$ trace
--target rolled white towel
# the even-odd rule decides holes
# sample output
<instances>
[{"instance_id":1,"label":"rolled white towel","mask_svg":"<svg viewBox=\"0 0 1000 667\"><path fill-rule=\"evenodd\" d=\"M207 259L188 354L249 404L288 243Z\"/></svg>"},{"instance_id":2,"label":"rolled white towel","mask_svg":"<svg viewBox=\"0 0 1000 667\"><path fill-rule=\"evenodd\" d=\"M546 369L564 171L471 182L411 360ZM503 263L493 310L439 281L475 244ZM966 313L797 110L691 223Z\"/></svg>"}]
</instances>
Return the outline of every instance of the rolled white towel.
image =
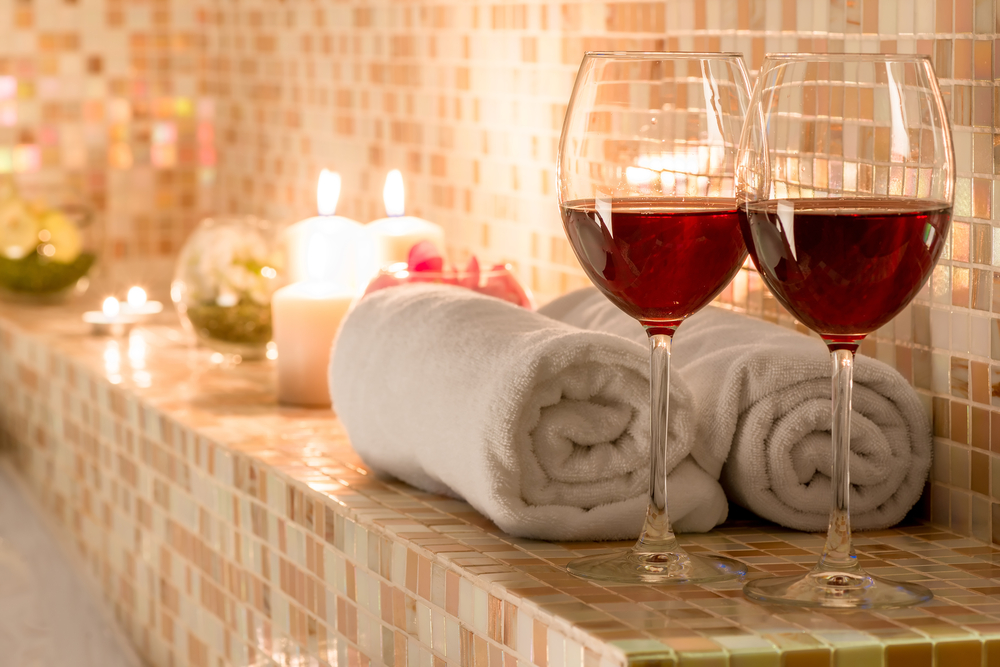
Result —
<instances>
[{"instance_id":1,"label":"rolled white towel","mask_svg":"<svg viewBox=\"0 0 1000 667\"><path fill-rule=\"evenodd\" d=\"M455 287L417 284L384 289L362 299L344 321L331 356L330 381L333 405L360 457L377 473L392 476L425 490L461 497L511 535L550 540L634 539L641 530L648 490L648 353L643 345L610 334L580 330L510 304ZM669 508L678 530L707 531L725 519L728 507L720 485L688 457L693 436L689 394L681 383L675 383L671 404L669 470Z\"/></svg>"},{"instance_id":2,"label":"rolled white towel","mask_svg":"<svg viewBox=\"0 0 1000 667\"><path fill-rule=\"evenodd\" d=\"M765 518L798 530L820 531L826 528L830 503L831 443L831 390L829 353L822 341L780 326L711 306L690 317L678 330L674 342L672 379L681 378L694 395L696 433L692 456L706 472L720 477L729 499ZM930 467L932 443L928 418L915 391L897 371L878 361L858 354L855 364L850 465L852 525L859 529L878 529L897 524L920 498ZM611 332L640 341L646 337L641 327L591 288L564 295L539 312L581 328Z\"/></svg>"}]
</instances>

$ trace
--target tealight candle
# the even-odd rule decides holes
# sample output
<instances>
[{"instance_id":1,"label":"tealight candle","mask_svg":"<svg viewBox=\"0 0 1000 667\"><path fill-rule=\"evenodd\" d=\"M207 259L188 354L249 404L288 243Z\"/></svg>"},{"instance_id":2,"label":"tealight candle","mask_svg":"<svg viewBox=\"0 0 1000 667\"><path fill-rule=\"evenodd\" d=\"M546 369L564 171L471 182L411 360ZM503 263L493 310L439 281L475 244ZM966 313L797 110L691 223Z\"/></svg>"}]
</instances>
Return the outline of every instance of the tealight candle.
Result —
<instances>
[{"instance_id":1,"label":"tealight candle","mask_svg":"<svg viewBox=\"0 0 1000 667\"><path fill-rule=\"evenodd\" d=\"M122 312L119 301L114 297L107 297L103 302L101 311L88 311L83 314L84 322L91 324L93 335L113 335L118 336L126 334L136 322L137 318L131 314Z\"/></svg>"},{"instance_id":2,"label":"tealight candle","mask_svg":"<svg viewBox=\"0 0 1000 667\"><path fill-rule=\"evenodd\" d=\"M405 216L405 191L401 173L397 170L393 170L387 175L383 192L383 196L387 217L369 223L366 228L372 239L376 263L375 271L384 266L398 262L407 262L410 248L422 241L430 241L441 251L445 251L445 238L443 229L435 223L413 216Z\"/></svg>"},{"instance_id":3,"label":"tealight candle","mask_svg":"<svg viewBox=\"0 0 1000 667\"><path fill-rule=\"evenodd\" d=\"M272 296L273 339L277 346L278 398L280 403L313 407L324 407L330 405L327 375L332 344L341 323L356 295L355 288L333 283L309 281L289 285L278 290Z\"/></svg>"},{"instance_id":4,"label":"tealight candle","mask_svg":"<svg viewBox=\"0 0 1000 667\"><path fill-rule=\"evenodd\" d=\"M323 169L319 177L317 187L317 215L291 225L283 234L288 256L287 277L291 283L307 280L329 282L362 289L367 278L367 268L359 278L359 267L371 263L365 256L368 251L363 246L363 227L359 222L335 214L341 189L341 179L338 173Z\"/></svg>"},{"instance_id":5,"label":"tealight candle","mask_svg":"<svg viewBox=\"0 0 1000 667\"><path fill-rule=\"evenodd\" d=\"M147 294L143 288L138 286L134 286L129 289L125 303L120 305L121 312L130 315L143 316L157 314L164 310L161 302L148 299Z\"/></svg>"}]
</instances>

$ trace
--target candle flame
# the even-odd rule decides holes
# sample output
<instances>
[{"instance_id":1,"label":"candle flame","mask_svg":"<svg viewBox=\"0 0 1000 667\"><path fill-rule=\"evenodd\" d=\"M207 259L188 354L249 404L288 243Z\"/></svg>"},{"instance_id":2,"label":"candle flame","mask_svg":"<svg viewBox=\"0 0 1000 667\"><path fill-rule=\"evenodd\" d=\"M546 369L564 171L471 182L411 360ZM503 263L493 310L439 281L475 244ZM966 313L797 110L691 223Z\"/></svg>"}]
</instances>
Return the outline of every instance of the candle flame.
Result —
<instances>
[{"instance_id":1,"label":"candle flame","mask_svg":"<svg viewBox=\"0 0 1000 667\"><path fill-rule=\"evenodd\" d=\"M317 186L317 206L318 214L322 216L330 216L335 215L336 208L338 203L341 190L341 177L338 173L323 169L320 174Z\"/></svg>"},{"instance_id":2,"label":"candle flame","mask_svg":"<svg viewBox=\"0 0 1000 667\"><path fill-rule=\"evenodd\" d=\"M403 179L400 171L394 169L388 173L385 182L383 193L383 197L386 213L388 217L398 217L404 215L405 208L404 204L405 198L405 193Z\"/></svg>"},{"instance_id":3,"label":"candle flame","mask_svg":"<svg viewBox=\"0 0 1000 667\"><path fill-rule=\"evenodd\" d=\"M102 310L104 315L109 318L114 318L118 316L120 312L120 303L115 297L109 296L104 301L102 305Z\"/></svg>"},{"instance_id":4,"label":"candle flame","mask_svg":"<svg viewBox=\"0 0 1000 667\"><path fill-rule=\"evenodd\" d=\"M144 289L138 286L134 286L129 289L127 296L127 302L130 308L140 308L146 304L147 300L147 295Z\"/></svg>"}]
</instances>

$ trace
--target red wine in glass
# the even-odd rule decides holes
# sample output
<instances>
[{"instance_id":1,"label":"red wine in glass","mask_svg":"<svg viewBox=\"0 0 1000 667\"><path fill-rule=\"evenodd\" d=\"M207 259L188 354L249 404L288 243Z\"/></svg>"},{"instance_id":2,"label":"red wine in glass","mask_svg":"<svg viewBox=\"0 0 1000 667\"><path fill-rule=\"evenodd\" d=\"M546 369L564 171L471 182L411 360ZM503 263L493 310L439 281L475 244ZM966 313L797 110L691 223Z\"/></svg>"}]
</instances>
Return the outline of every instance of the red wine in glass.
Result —
<instances>
[{"instance_id":1,"label":"red wine in glass","mask_svg":"<svg viewBox=\"0 0 1000 667\"><path fill-rule=\"evenodd\" d=\"M798 320L827 339L854 347L865 335L885 325L907 305L922 286L943 250L951 215L951 206L940 202L894 198L833 198L825 199L794 199L753 203L739 210L740 227L756 268L764 275L773 294Z\"/></svg>"},{"instance_id":2,"label":"red wine in glass","mask_svg":"<svg viewBox=\"0 0 1000 667\"><path fill-rule=\"evenodd\" d=\"M568 106L559 143L557 181L560 210L569 241L590 280L613 304L646 327L650 358L649 450L650 458L649 495L641 533L631 549L606 551L570 560L566 571L583 579L632 584L702 583L735 579L746 574L747 566L723 555L685 552L671 526L667 509L667 454L669 450L670 353L672 336L681 322L716 296L739 269L746 257L738 222L735 184L738 144L749 100L749 84L740 54L733 53L595 52L585 54Z\"/></svg>"},{"instance_id":3,"label":"red wine in glass","mask_svg":"<svg viewBox=\"0 0 1000 667\"><path fill-rule=\"evenodd\" d=\"M887 578L865 571L851 541L850 497L852 393L856 349L865 336L883 326L902 311L924 285L948 238L955 183L953 150L948 113L929 56L907 54L782 54L766 55L741 136L735 187L743 236L761 277L774 296L805 326L822 336L829 350L831 375L830 470L831 510L825 545L814 567L802 574L756 577L743 587L746 597L765 604L836 609L892 609L923 603L933 598L933 592L916 582ZM831 100L861 99L872 99L876 113L859 112L856 104ZM820 126L829 130L823 139L817 133Z\"/></svg>"},{"instance_id":4,"label":"red wine in glass","mask_svg":"<svg viewBox=\"0 0 1000 667\"><path fill-rule=\"evenodd\" d=\"M632 197L607 201L579 200L566 202L561 208L562 218L571 244L589 279L619 308L649 328L672 330L684 319L709 303L729 282L741 266L746 255L735 200L711 198L646 198Z\"/></svg>"}]
</instances>

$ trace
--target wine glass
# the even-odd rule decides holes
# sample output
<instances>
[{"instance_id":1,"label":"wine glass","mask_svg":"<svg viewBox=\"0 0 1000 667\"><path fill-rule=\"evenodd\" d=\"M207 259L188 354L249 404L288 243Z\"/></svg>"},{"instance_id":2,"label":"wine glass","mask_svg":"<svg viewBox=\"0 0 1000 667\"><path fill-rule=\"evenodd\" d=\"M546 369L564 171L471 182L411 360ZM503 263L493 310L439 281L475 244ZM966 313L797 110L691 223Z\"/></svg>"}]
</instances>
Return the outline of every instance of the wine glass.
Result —
<instances>
[{"instance_id":1,"label":"wine glass","mask_svg":"<svg viewBox=\"0 0 1000 667\"><path fill-rule=\"evenodd\" d=\"M762 66L741 140L736 186L741 228L755 266L777 300L826 342L832 357L832 480L819 476L810 483L831 484L832 508L826 544L818 564L806 575L752 580L745 587L746 596L758 601L813 607L848 608L885 608L906 606L931 599L931 592L923 586L884 580L863 571L852 548L849 509L849 455L853 356L864 336L889 322L921 289L946 244L952 212L954 169L950 131L938 84L928 57L906 55L843 54L769 55Z\"/></svg>"},{"instance_id":2,"label":"wine glass","mask_svg":"<svg viewBox=\"0 0 1000 667\"><path fill-rule=\"evenodd\" d=\"M586 274L613 304L641 323L648 333L651 353L650 468L649 502L642 534L632 549L573 560L568 571L584 578L620 582L704 582L742 576L746 567L731 559L686 553L678 544L669 521L666 498L670 348L672 336L683 320L710 302L727 285L747 257L737 218L734 182L738 141L749 100L748 81L740 54L620 52L585 54L566 113L558 154L559 201L566 234Z\"/></svg>"}]
</instances>

